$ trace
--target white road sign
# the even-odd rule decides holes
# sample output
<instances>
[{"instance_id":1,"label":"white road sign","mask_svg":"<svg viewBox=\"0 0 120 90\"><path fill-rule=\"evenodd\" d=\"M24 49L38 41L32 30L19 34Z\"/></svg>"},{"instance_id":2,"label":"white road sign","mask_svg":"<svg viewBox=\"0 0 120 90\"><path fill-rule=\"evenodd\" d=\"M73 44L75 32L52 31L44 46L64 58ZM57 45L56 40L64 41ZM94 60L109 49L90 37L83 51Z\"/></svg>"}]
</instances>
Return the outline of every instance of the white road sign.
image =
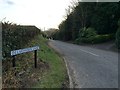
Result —
<instances>
[{"instance_id":1,"label":"white road sign","mask_svg":"<svg viewBox=\"0 0 120 90\"><path fill-rule=\"evenodd\" d=\"M39 46L35 46L35 47L28 48L16 50L11 51L11 56L13 56L19 54L28 52L36 50L40 49L39 48Z\"/></svg>"}]
</instances>

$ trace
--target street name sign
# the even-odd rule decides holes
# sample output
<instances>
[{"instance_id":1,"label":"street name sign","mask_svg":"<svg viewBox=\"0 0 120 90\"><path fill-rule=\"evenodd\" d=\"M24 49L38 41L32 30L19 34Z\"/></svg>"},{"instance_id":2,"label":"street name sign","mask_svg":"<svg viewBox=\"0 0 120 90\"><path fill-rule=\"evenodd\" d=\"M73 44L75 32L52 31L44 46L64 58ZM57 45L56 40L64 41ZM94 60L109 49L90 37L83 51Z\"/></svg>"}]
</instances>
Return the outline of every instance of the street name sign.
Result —
<instances>
[{"instance_id":1,"label":"street name sign","mask_svg":"<svg viewBox=\"0 0 120 90\"><path fill-rule=\"evenodd\" d=\"M39 46L36 46L32 47L23 49L15 50L11 51L11 56L13 57L12 64L13 62L13 67L15 67L15 57L16 55L28 52L34 51L34 60L35 64L34 62L35 68L37 68L37 51L39 48Z\"/></svg>"},{"instance_id":2,"label":"street name sign","mask_svg":"<svg viewBox=\"0 0 120 90\"><path fill-rule=\"evenodd\" d=\"M39 49L39 46L35 46L35 47L28 48L16 50L11 51L11 56L14 56L15 55L24 53L34 51Z\"/></svg>"}]
</instances>

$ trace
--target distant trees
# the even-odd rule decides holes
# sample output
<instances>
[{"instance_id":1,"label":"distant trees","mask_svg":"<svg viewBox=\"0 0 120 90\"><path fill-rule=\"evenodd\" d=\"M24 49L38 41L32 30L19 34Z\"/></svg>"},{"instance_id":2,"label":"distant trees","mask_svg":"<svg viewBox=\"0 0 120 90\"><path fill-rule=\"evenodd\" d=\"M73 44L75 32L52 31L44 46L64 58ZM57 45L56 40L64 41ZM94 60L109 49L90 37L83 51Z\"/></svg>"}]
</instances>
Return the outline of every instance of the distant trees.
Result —
<instances>
[{"instance_id":1,"label":"distant trees","mask_svg":"<svg viewBox=\"0 0 120 90\"><path fill-rule=\"evenodd\" d=\"M52 37L58 30L59 29L51 28L43 32L46 37L48 38L52 38Z\"/></svg>"},{"instance_id":2,"label":"distant trees","mask_svg":"<svg viewBox=\"0 0 120 90\"><path fill-rule=\"evenodd\" d=\"M59 24L59 29L53 36L53 38L66 41L72 40L75 41L78 37L79 39L79 33L81 33L82 28L86 28L86 29L91 27L94 28L95 32L100 35L109 34L115 34L117 30L118 26L117 24L118 20L120 17L120 2L108 2L110 3L106 2L78 2L78 4L77 2L75 7L75 4L73 9L72 7L72 12L68 13L65 20L61 22L60 26Z\"/></svg>"}]
</instances>

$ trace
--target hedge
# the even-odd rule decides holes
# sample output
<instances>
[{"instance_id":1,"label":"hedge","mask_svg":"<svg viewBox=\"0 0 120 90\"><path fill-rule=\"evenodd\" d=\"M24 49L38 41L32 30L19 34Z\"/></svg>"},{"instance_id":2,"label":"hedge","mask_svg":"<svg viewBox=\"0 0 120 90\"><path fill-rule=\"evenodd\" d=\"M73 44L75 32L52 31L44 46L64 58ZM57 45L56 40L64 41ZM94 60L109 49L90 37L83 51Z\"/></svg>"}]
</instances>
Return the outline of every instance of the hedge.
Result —
<instances>
[{"instance_id":1,"label":"hedge","mask_svg":"<svg viewBox=\"0 0 120 90\"><path fill-rule=\"evenodd\" d=\"M120 48L120 29L119 27L116 33L116 45L119 50Z\"/></svg>"},{"instance_id":2,"label":"hedge","mask_svg":"<svg viewBox=\"0 0 120 90\"><path fill-rule=\"evenodd\" d=\"M114 36L116 35L112 34L107 34L105 35L98 35L87 38L83 37L85 38L80 38L76 39L76 43L80 44L79 43L81 42L86 43L100 43L104 42L109 41L115 38Z\"/></svg>"},{"instance_id":3,"label":"hedge","mask_svg":"<svg viewBox=\"0 0 120 90\"><path fill-rule=\"evenodd\" d=\"M3 23L2 24L2 52L3 58L10 57L10 51L23 48L29 41L30 43L30 40L34 38L36 35L40 34L41 30L34 26L25 26L17 25L9 23L5 23L7 22Z\"/></svg>"}]
</instances>

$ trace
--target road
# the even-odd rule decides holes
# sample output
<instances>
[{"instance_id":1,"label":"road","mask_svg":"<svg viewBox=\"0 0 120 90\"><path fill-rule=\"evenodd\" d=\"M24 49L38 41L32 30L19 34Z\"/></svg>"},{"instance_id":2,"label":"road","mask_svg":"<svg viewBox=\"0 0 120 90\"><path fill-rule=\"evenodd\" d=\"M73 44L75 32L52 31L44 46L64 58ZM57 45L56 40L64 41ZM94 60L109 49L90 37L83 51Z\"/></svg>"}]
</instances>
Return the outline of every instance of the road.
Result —
<instances>
[{"instance_id":1,"label":"road","mask_svg":"<svg viewBox=\"0 0 120 90\"><path fill-rule=\"evenodd\" d=\"M118 88L118 54L114 52L107 51L93 48L86 46L81 46L73 44L71 44L59 41L51 40L50 40L49 44L56 50L65 58L67 65L69 69L70 77L73 79L71 79L74 86L72 87L77 88Z\"/></svg>"}]
</instances>

